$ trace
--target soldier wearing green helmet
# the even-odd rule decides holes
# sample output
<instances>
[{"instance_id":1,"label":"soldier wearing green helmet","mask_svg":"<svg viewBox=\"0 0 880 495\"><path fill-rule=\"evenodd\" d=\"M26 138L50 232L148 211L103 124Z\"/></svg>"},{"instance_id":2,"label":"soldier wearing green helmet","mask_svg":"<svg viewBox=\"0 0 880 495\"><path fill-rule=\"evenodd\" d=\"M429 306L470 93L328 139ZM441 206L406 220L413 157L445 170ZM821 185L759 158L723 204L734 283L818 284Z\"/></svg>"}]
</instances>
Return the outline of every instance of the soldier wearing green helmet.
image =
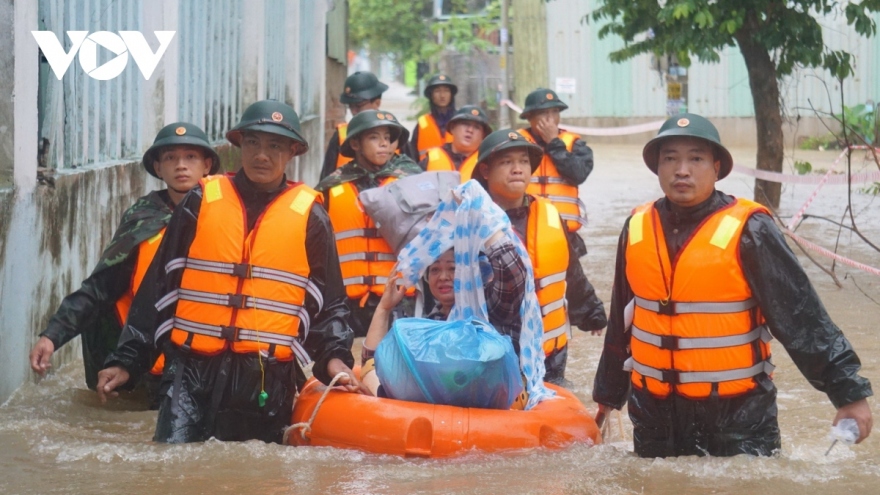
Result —
<instances>
[{"instance_id":1,"label":"soldier wearing green helmet","mask_svg":"<svg viewBox=\"0 0 880 495\"><path fill-rule=\"evenodd\" d=\"M159 391L160 403L154 442L171 443L202 441L212 437L222 440L280 442L289 419L296 388L304 383L303 367L313 361L313 375L326 384L341 373L338 384L353 392L361 387L352 371L352 333L346 322L348 315L331 224L316 191L301 183L287 181L285 171L291 159L309 150L295 110L282 102L263 99L245 109L238 124L226 133L227 140L241 149L241 167L236 173L209 177L192 189L172 215L169 227L134 302L116 351L107 359L107 367L99 373L98 392L103 402L131 377L138 377L155 347L165 352L166 364Z\"/></svg>"},{"instance_id":2,"label":"soldier wearing green helmet","mask_svg":"<svg viewBox=\"0 0 880 495\"><path fill-rule=\"evenodd\" d=\"M351 312L350 324L357 336L365 336L384 289L385 283L397 256L388 244L378 233L372 218L364 213L357 194L363 191L384 185L398 178L421 173L421 168L406 155L395 154L393 143L398 140L405 141L408 133L393 114L380 110L366 110L355 116L349 124L349 133L341 148L342 154L354 159L335 171L317 185L316 189L324 194L324 205L328 212L335 232L347 298L346 302Z\"/></svg>"},{"instance_id":3,"label":"soldier wearing green helmet","mask_svg":"<svg viewBox=\"0 0 880 495\"><path fill-rule=\"evenodd\" d=\"M105 359L115 348L133 296L137 291L142 274L149 265L174 209L184 196L204 175L216 173L220 167L220 160L203 131L195 125L183 122L176 122L163 127L156 136L152 145L143 155L142 166L148 174L164 182L168 189L153 191L137 200L123 215L122 220L113 237L90 276L83 281L79 289L65 297L30 353L30 362L33 370L42 376L49 369L52 354L79 334L82 338L83 361L87 386L94 390ZM147 400L152 404L155 394L149 385L156 383L146 372L143 380L148 386ZM151 370L156 377L161 374L161 363L157 363Z\"/></svg>"},{"instance_id":4,"label":"soldier wearing green helmet","mask_svg":"<svg viewBox=\"0 0 880 495\"><path fill-rule=\"evenodd\" d=\"M360 71L352 74L345 80L344 89L340 97L340 102L347 105L353 117L365 110L378 110L381 105L383 93L388 89L387 85L379 81L373 73L365 71ZM348 123L342 123L337 125L336 129L328 144L320 176L321 181L338 168L350 161L350 157L345 156L339 151L348 134ZM404 140L398 144L398 151L402 153L408 153L408 142Z\"/></svg>"},{"instance_id":5,"label":"soldier wearing green helmet","mask_svg":"<svg viewBox=\"0 0 880 495\"><path fill-rule=\"evenodd\" d=\"M702 116L686 113L669 118L643 149L643 162L657 176L665 197L634 208L619 238L608 330L593 389L593 400L599 404L597 422L601 423L609 411L627 404L633 426L634 452L641 457L754 455L771 456L781 448L769 341L775 336L810 383L828 396L837 411L833 423L846 418L854 418L859 428L858 443L869 435L873 419L865 397L872 395L870 381L858 375L860 360L842 332L830 319L804 271L766 208L752 201L727 195L715 189L715 183L731 173L733 162L714 125Z\"/></svg>"},{"instance_id":6,"label":"soldier wearing green helmet","mask_svg":"<svg viewBox=\"0 0 880 495\"><path fill-rule=\"evenodd\" d=\"M530 126L519 131L527 139L539 145L544 150L544 158L539 168L532 177L532 183L529 188L530 193L550 199L560 211L569 231L576 231L586 224L586 214L585 207L579 196L578 186L586 180L593 168L593 153L591 149L580 136L560 128L560 112L569 108L552 89L539 88L528 94L520 118L528 120ZM582 253L586 253L586 249L581 242Z\"/></svg>"},{"instance_id":7,"label":"soldier wearing green helmet","mask_svg":"<svg viewBox=\"0 0 880 495\"><path fill-rule=\"evenodd\" d=\"M425 171L460 171L463 183L470 179L477 161L477 151L480 144L492 131L488 117L482 109L473 105L466 105L456 111L456 112L446 125L447 133L453 137L452 142L428 150L426 157L419 164Z\"/></svg>"},{"instance_id":8,"label":"soldier wearing green helmet","mask_svg":"<svg viewBox=\"0 0 880 495\"><path fill-rule=\"evenodd\" d=\"M458 88L446 74L439 74L430 78L424 90L424 96L429 100L430 112L418 118L417 124L412 133L411 149L413 158L420 160L424 159L428 149L443 145L452 141L452 136L446 130L446 125L456 112L455 98Z\"/></svg>"},{"instance_id":9,"label":"soldier wearing green helmet","mask_svg":"<svg viewBox=\"0 0 880 495\"><path fill-rule=\"evenodd\" d=\"M538 169L543 157L541 148L510 128L494 132L485 138L479 148L474 178L486 189L490 196L507 214L514 229L527 248L534 268L536 295L541 306L544 329L543 347L545 355L545 381L559 385L566 384L564 375L572 326L598 334L607 322L603 303L597 296L594 288L587 278L580 263L576 240L579 234L566 230L560 213L548 199L526 193L532 173Z\"/></svg>"}]
</instances>

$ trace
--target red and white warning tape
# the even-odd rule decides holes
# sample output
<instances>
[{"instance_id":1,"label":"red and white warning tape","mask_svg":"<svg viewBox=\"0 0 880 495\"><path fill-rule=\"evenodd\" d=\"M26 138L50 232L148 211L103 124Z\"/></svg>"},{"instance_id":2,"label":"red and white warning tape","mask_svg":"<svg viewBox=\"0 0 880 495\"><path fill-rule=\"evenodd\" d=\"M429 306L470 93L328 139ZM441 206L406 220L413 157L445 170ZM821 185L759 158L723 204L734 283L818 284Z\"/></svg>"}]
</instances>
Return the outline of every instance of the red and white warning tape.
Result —
<instances>
[{"instance_id":1,"label":"red and white warning tape","mask_svg":"<svg viewBox=\"0 0 880 495\"><path fill-rule=\"evenodd\" d=\"M839 262L875 275L880 276L880 269L869 266L839 255L813 243L797 235L787 228L783 228L783 233L805 248L825 256L836 260Z\"/></svg>"},{"instance_id":2,"label":"red and white warning tape","mask_svg":"<svg viewBox=\"0 0 880 495\"><path fill-rule=\"evenodd\" d=\"M583 136L618 136L642 133L646 132L657 131L661 127L665 120L660 120L636 125L608 128L577 127L565 125L564 129ZM523 109L507 99L502 99L501 104L507 106L519 114Z\"/></svg>"}]
</instances>

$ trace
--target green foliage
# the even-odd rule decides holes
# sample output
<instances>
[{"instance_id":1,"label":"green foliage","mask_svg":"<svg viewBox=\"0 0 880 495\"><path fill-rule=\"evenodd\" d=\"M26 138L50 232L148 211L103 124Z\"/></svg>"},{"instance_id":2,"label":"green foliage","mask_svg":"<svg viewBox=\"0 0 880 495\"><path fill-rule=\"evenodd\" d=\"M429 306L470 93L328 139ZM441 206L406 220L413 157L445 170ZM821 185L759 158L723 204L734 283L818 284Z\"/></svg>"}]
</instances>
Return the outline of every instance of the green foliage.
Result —
<instances>
[{"instance_id":1,"label":"green foliage","mask_svg":"<svg viewBox=\"0 0 880 495\"><path fill-rule=\"evenodd\" d=\"M349 0L349 31L350 43L353 48L366 48L375 53L383 53L396 55L402 60L416 59L420 55L423 44L431 37L428 19L430 18L433 4L433 0Z\"/></svg>"},{"instance_id":2,"label":"green foliage","mask_svg":"<svg viewBox=\"0 0 880 495\"><path fill-rule=\"evenodd\" d=\"M848 23L861 35L870 36L876 34L876 24L871 14L880 10L880 0L864 0L859 3L849 2L844 5L836 0L668 0L661 2L654 0L600 0L600 6L590 14L594 21L607 21L598 31L601 38L615 33L625 41L625 46L611 54L611 61L622 61L643 53L676 54L683 65L689 65L691 54L705 62L718 62L720 51L727 46L734 46L738 40L749 40L764 48L775 60L778 77L790 74L796 66L825 67L836 77L844 78L852 74L852 56L846 52L829 50L824 43L820 26L814 15L845 14Z\"/></svg>"},{"instance_id":3,"label":"green foliage","mask_svg":"<svg viewBox=\"0 0 880 495\"><path fill-rule=\"evenodd\" d=\"M350 0L349 34L351 48L366 48L375 53L395 55L400 60L422 60L435 61L446 47L464 53L475 50L485 50L492 45L480 36L496 28L500 14L499 0L494 0L481 15L461 16L467 13L468 5L467 0L451 0L453 16L443 21L433 21L433 0ZM437 44L437 35L442 31L443 44Z\"/></svg>"},{"instance_id":4,"label":"green foliage","mask_svg":"<svg viewBox=\"0 0 880 495\"><path fill-rule=\"evenodd\" d=\"M799 145L799 148L803 150L818 150L822 151L830 149L839 149L840 147L837 137L830 133L822 136L808 137L802 140Z\"/></svg>"},{"instance_id":5,"label":"green foliage","mask_svg":"<svg viewBox=\"0 0 880 495\"><path fill-rule=\"evenodd\" d=\"M812 165L810 162L802 161L795 161L794 166L796 172L800 175L804 175L810 173L812 170Z\"/></svg>"},{"instance_id":6,"label":"green foliage","mask_svg":"<svg viewBox=\"0 0 880 495\"><path fill-rule=\"evenodd\" d=\"M867 194L876 196L880 195L880 182L873 182L873 183L861 189L861 192Z\"/></svg>"},{"instance_id":7,"label":"green foliage","mask_svg":"<svg viewBox=\"0 0 880 495\"><path fill-rule=\"evenodd\" d=\"M860 104L852 107L844 106L842 114L835 115L836 118L845 122L848 132L854 132L864 140L868 145L872 145L880 140L880 124L877 120L877 114L874 110L873 106L868 106L864 104ZM856 144L864 144L853 139L849 139Z\"/></svg>"}]
</instances>

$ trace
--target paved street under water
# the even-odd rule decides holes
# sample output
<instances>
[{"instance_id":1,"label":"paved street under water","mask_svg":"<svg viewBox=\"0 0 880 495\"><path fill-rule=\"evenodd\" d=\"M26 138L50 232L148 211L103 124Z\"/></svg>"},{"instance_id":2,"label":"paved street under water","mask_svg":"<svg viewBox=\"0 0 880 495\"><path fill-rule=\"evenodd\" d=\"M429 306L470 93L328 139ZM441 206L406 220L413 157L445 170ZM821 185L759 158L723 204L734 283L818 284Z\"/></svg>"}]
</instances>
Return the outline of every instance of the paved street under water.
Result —
<instances>
[{"instance_id":1,"label":"paved street under water","mask_svg":"<svg viewBox=\"0 0 880 495\"><path fill-rule=\"evenodd\" d=\"M84 384L80 362L70 363L37 384L26 384L0 410L0 493L183 494L255 493L260 494L380 493L395 494L437 493L484 494L510 493L573 494L724 494L765 492L775 494L875 493L880 480L880 430L858 447L836 446L826 458L828 430L835 411L824 395L812 389L779 345L773 346L783 448L777 457L639 459L633 455L629 418L622 419L623 437L613 416L613 433L604 445L592 448L582 445L558 452L532 451L498 455L470 454L463 458L448 460L405 459L327 448L297 448L253 442L158 445L151 442L156 413L133 410L133 403L118 399L104 408ZM661 195L656 179L641 163L640 146L595 145L596 168L580 192L589 209L590 225L582 231L590 251L582 263L608 307L617 236L631 208ZM852 341L863 362L863 374L880 388L880 339L876 338L880 315L880 278L839 264L835 270L844 287L840 289L796 249L832 317ZM567 374L577 395L595 412L590 393L603 338L577 332L572 343ZM876 244L880 239L880 198L853 190L853 202L859 226ZM846 186L826 186L808 211L839 220L846 205ZM880 268L880 254L846 232L840 237L840 254ZM826 247L833 248L838 228L826 222L808 220L797 232ZM812 185L785 186L780 213L785 218L795 213L816 187ZM717 185L722 191L751 198L752 179L735 173ZM830 167L838 152L798 152L798 159L809 159L815 168ZM737 164L754 163L754 149L732 150ZM853 171L871 170L858 156Z\"/></svg>"}]
</instances>

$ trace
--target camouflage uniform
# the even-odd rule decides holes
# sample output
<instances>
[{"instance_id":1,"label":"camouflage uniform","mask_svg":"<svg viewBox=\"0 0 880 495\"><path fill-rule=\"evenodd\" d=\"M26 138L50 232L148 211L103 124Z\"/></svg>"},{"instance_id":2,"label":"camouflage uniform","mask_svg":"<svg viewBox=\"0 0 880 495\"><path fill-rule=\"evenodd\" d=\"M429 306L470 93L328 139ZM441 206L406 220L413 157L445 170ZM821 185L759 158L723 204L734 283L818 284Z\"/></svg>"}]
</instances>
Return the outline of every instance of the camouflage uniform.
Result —
<instances>
[{"instance_id":1,"label":"camouflage uniform","mask_svg":"<svg viewBox=\"0 0 880 495\"><path fill-rule=\"evenodd\" d=\"M47 327L40 335L51 340L56 350L77 336L82 335L82 347L87 387L94 390L97 383L97 373L103 368L104 360L116 347L121 331L120 323L116 313L115 303L129 288L136 263L139 244L154 236L166 227L172 212L172 204L167 191L154 191L137 200L124 214L121 223L90 276L82 282L81 288L65 297L56 313L52 316Z\"/></svg>"}]
</instances>

